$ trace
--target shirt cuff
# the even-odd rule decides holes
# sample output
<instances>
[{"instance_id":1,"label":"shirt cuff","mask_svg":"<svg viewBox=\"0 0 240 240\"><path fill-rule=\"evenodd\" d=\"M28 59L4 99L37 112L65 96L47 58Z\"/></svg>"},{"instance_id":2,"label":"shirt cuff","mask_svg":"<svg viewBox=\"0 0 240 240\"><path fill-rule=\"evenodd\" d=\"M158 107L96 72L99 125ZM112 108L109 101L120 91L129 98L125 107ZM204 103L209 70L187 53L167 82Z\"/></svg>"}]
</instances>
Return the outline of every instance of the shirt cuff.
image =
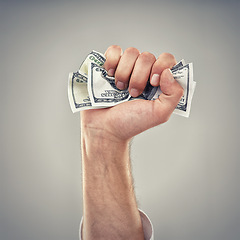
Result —
<instances>
[{"instance_id":1,"label":"shirt cuff","mask_svg":"<svg viewBox=\"0 0 240 240\"><path fill-rule=\"evenodd\" d=\"M154 233L153 230L153 226L149 218L143 211L139 209L139 211L142 223L144 234L144 240L154 240L153 233ZM82 218L80 223L79 234L79 240L82 240L82 230L83 218Z\"/></svg>"}]
</instances>

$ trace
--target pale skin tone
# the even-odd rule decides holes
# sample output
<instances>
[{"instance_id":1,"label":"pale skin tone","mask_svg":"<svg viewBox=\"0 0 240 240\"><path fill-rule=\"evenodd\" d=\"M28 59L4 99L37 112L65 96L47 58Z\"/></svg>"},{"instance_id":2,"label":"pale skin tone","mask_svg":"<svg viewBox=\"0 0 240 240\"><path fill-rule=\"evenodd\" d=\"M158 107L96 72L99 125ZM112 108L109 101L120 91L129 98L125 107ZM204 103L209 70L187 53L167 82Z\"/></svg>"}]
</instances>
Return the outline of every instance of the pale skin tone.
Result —
<instances>
[{"instance_id":1,"label":"pale skin tone","mask_svg":"<svg viewBox=\"0 0 240 240\"><path fill-rule=\"evenodd\" d=\"M106 59L104 66L109 75L115 76L116 86L120 89L128 89L131 95L135 97L141 94L145 87L149 78L152 85L161 87L162 93L156 101L136 100L120 104L110 108L94 110L88 110L81 112L81 142L83 173L83 225L82 236L83 240L102 239L144 240L144 236L140 217L133 188L129 154L129 143L134 136L148 129L163 123L168 120L180 99L183 94L183 89L174 79L169 69L173 67L176 63L175 57L168 53L163 53L156 59L154 55L147 52L141 53L135 48L129 48L124 51L118 46L109 46L105 53Z\"/></svg>"}]
</instances>

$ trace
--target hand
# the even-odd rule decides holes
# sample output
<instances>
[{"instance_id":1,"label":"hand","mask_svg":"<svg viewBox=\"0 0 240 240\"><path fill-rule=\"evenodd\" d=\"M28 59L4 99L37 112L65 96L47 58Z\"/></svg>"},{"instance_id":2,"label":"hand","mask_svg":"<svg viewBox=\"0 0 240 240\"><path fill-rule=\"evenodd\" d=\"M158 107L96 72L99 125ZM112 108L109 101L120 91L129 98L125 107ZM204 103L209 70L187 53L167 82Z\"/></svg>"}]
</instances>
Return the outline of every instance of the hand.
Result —
<instances>
[{"instance_id":1,"label":"hand","mask_svg":"<svg viewBox=\"0 0 240 240\"><path fill-rule=\"evenodd\" d=\"M82 111L81 116L82 130L86 135L107 139L111 141L128 141L134 136L150 128L165 122L168 120L183 94L183 89L174 79L170 70L176 63L174 56L168 53L163 53L156 59L153 54L146 52L141 53L135 48L127 48L122 55L122 49L118 46L110 46L105 53L106 59L104 66L109 75L115 75L116 86L121 90L128 88L131 96L136 97L142 93L146 85L149 78L152 86L160 86L162 93L159 98L153 101L143 100L135 100L123 103L110 108Z\"/></svg>"}]
</instances>

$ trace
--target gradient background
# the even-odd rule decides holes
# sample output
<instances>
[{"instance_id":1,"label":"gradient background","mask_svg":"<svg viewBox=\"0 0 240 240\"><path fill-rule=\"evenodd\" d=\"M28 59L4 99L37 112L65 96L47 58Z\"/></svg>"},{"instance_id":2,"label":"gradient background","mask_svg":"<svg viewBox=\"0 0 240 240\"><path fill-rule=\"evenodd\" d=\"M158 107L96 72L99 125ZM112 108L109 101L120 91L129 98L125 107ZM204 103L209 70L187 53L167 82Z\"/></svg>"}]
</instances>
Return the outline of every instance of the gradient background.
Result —
<instances>
[{"instance_id":1,"label":"gradient background","mask_svg":"<svg viewBox=\"0 0 240 240\"><path fill-rule=\"evenodd\" d=\"M150 130L137 136L133 142L132 151L133 170L136 193L140 207L148 214L154 224L155 240L240 240L240 186L239 103L239 84L240 27L239 1L200 1L195 0L155 1L76 1L65 0L55 1L18 1L8 0L0 3L0 64L1 76L0 99L0 134L1 138L0 165L0 240L77 240L79 224L82 214L82 200L79 114L72 114L67 97L67 83L68 73L76 70L92 48L103 53L110 44L118 44L124 49L133 45L141 51L149 51L157 56L163 52L171 52L179 61L182 57L188 62L194 62L194 76L197 86L193 100L191 114L189 119L173 115L168 123Z\"/></svg>"}]
</instances>

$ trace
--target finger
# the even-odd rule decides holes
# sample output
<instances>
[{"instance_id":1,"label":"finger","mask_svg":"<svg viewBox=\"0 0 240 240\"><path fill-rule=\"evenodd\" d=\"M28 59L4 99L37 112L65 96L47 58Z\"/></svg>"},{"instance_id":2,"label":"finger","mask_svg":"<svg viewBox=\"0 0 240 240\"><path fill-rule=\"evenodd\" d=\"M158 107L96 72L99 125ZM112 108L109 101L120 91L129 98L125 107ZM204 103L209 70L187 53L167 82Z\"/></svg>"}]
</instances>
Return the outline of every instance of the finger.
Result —
<instances>
[{"instance_id":1,"label":"finger","mask_svg":"<svg viewBox=\"0 0 240 240\"><path fill-rule=\"evenodd\" d=\"M172 73L171 73L170 69L165 69L162 73L160 79L160 87L162 92L159 97L159 98L154 101L156 105L155 110L155 115L159 124L167 121L172 113L173 112L184 93L183 89L173 77Z\"/></svg>"},{"instance_id":2,"label":"finger","mask_svg":"<svg viewBox=\"0 0 240 240\"><path fill-rule=\"evenodd\" d=\"M150 78L150 82L152 86L159 86L160 78L161 73L166 69L169 68L171 69L175 64L176 66L176 60L174 56L172 54L168 53L162 53L154 64L152 68L152 70Z\"/></svg>"},{"instance_id":3,"label":"finger","mask_svg":"<svg viewBox=\"0 0 240 240\"><path fill-rule=\"evenodd\" d=\"M141 53L136 61L130 80L129 85L129 90L130 94L132 97L136 97L140 95L143 91L149 78L151 71L153 65L156 60L155 56L152 54L148 52L145 52Z\"/></svg>"},{"instance_id":4,"label":"finger","mask_svg":"<svg viewBox=\"0 0 240 240\"><path fill-rule=\"evenodd\" d=\"M121 57L116 70L115 77L115 83L118 88L122 90L127 88L131 73L132 73L135 63L140 53L136 48L131 47L131 48L126 49Z\"/></svg>"},{"instance_id":5,"label":"finger","mask_svg":"<svg viewBox=\"0 0 240 240\"><path fill-rule=\"evenodd\" d=\"M115 45L111 45L106 51L104 55L106 56L106 60L104 64L104 68L107 70L109 76L114 76L115 71L117 67L119 61L122 54L122 50L120 46Z\"/></svg>"}]
</instances>

